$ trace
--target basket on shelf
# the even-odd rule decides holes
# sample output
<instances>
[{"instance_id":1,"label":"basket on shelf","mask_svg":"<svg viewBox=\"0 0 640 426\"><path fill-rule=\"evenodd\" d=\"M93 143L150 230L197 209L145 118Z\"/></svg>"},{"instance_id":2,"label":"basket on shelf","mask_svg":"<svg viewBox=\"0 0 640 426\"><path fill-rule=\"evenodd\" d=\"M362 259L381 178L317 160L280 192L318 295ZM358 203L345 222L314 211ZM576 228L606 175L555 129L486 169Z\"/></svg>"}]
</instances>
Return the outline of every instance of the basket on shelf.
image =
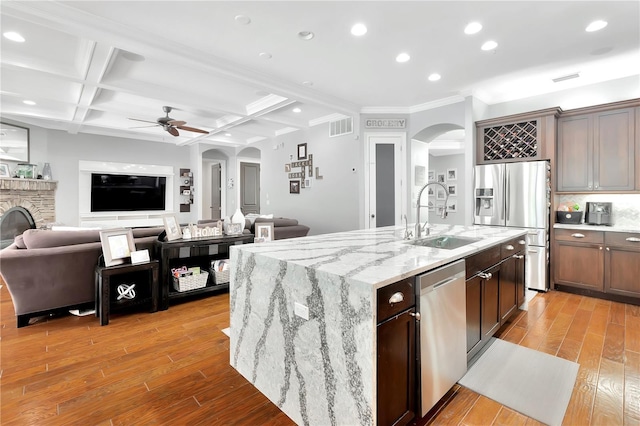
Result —
<instances>
[{"instance_id":1,"label":"basket on shelf","mask_svg":"<svg viewBox=\"0 0 640 426\"><path fill-rule=\"evenodd\" d=\"M201 271L201 273L197 274L180 277L173 277L173 286L176 291L181 292L198 289L206 286L209 273L205 271Z\"/></svg>"},{"instance_id":2,"label":"basket on shelf","mask_svg":"<svg viewBox=\"0 0 640 426\"><path fill-rule=\"evenodd\" d=\"M230 279L229 269L222 271L217 271L212 269L213 276L213 280L215 285L225 284L229 283Z\"/></svg>"}]
</instances>

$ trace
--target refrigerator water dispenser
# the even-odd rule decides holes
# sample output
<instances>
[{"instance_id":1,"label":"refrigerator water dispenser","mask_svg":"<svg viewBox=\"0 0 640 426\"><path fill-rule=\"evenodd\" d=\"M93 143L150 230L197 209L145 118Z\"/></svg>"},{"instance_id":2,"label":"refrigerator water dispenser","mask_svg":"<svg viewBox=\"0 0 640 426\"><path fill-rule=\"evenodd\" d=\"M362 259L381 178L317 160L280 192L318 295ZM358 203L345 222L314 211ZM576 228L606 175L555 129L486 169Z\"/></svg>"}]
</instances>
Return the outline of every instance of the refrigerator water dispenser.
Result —
<instances>
[{"instance_id":1,"label":"refrigerator water dispenser","mask_svg":"<svg viewBox=\"0 0 640 426\"><path fill-rule=\"evenodd\" d=\"M494 205L493 188L476 188L475 207L475 216L494 216Z\"/></svg>"}]
</instances>

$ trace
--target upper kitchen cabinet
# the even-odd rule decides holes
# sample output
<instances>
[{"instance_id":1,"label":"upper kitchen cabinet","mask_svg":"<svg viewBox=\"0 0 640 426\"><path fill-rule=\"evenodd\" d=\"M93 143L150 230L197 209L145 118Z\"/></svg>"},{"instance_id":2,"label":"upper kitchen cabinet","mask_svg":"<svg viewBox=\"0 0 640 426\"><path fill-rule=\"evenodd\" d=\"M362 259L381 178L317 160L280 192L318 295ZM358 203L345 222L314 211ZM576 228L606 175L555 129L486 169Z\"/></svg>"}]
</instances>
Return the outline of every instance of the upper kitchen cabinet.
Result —
<instances>
[{"instance_id":1,"label":"upper kitchen cabinet","mask_svg":"<svg viewBox=\"0 0 640 426\"><path fill-rule=\"evenodd\" d=\"M477 147L476 164L484 164L539 160L551 158L555 150L556 120L560 110L557 108L536 111L486 120L476 122Z\"/></svg>"},{"instance_id":2,"label":"upper kitchen cabinet","mask_svg":"<svg viewBox=\"0 0 640 426\"><path fill-rule=\"evenodd\" d=\"M636 152L638 143L636 136L636 117L638 108L634 107L640 100L634 100L564 112L558 122L557 165L557 192L632 191L640 188L635 169L637 168Z\"/></svg>"}]
</instances>

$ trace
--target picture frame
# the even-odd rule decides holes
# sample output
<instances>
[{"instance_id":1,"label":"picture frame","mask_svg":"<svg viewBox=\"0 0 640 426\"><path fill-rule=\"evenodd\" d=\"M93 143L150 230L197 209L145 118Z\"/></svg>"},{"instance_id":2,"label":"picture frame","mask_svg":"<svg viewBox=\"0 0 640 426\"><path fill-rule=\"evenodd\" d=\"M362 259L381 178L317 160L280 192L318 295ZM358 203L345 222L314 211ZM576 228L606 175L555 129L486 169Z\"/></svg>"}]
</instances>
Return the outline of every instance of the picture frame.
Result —
<instances>
[{"instance_id":1,"label":"picture frame","mask_svg":"<svg viewBox=\"0 0 640 426\"><path fill-rule=\"evenodd\" d=\"M287 173L291 172L291 165L292 164L288 163L286 164L285 165L285 172Z\"/></svg>"},{"instance_id":2,"label":"picture frame","mask_svg":"<svg viewBox=\"0 0 640 426\"><path fill-rule=\"evenodd\" d=\"M303 160L307 158L307 143L297 144L297 156L298 160Z\"/></svg>"},{"instance_id":3,"label":"picture frame","mask_svg":"<svg viewBox=\"0 0 640 426\"><path fill-rule=\"evenodd\" d=\"M0 177L10 177L10 173L9 166L7 163L0 163Z\"/></svg>"},{"instance_id":4,"label":"picture frame","mask_svg":"<svg viewBox=\"0 0 640 426\"><path fill-rule=\"evenodd\" d=\"M440 188L439 187L436 191L436 200L444 200L446 199L446 195L444 189Z\"/></svg>"},{"instance_id":5,"label":"picture frame","mask_svg":"<svg viewBox=\"0 0 640 426\"><path fill-rule=\"evenodd\" d=\"M428 201L427 207L428 205L428 211L433 211L435 210L435 206L433 202L432 201Z\"/></svg>"},{"instance_id":6,"label":"picture frame","mask_svg":"<svg viewBox=\"0 0 640 426\"><path fill-rule=\"evenodd\" d=\"M429 186L427 189L427 195L430 196L435 196L435 188L433 186Z\"/></svg>"},{"instance_id":7,"label":"picture frame","mask_svg":"<svg viewBox=\"0 0 640 426\"><path fill-rule=\"evenodd\" d=\"M454 202L450 202L448 206L447 204L447 211L450 212L457 212L457 201L452 201Z\"/></svg>"},{"instance_id":8,"label":"picture frame","mask_svg":"<svg viewBox=\"0 0 640 426\"><path fill-rule=\"evenodd\" d=\"M436 182L443 183L445 183L445 173L437 173L436 176Z\"/></svg>"},{"instance_id":9,"label":"picture frame","mask_svg":"<svg viewBox=\"0 0 640 426\"><path fill-rule=\"evenodd\" d=\"M266 242L269 241L273 241L274 237L274 222L264 222L262 223L256 223L255 228L255 236L256 238Z\"/></svg>"},{"instance_id":10,"label":"picture frame","mask_svg":"<svg viewBox=\"0 0 640 426\"><path fill-rule=\"evenodd\" d=\"M163 224L165 229L167 241L171 241L183 238L182 237L182 232L177 220L177 218L173 215L169 215L167 216L163 216Z\"/></svg>"},{"instance_id":11,"label":"picture frame","mask_svg":"<svg viewBox=\"0 0 640 426\"><path fill-rule=\"evenodd\" d=\"M27 163L30 161L30 129L25 127L18 126L2 122L0 122L0 160L6 160Z\"/></svg>"},{"instance_id":12,"label":"picture frame","mask_svg":"<svg viewBox=\"0 0 640 426\"><path fill-rule=\"evenodd\" d=\"M306 188L310 188L311 186L311 181L313 181L309 178L306 178L304 181L304 187Z\"/></svg>"},{"instance_id":13,"label":"picture frame","mask_svg":"<svg viewBox=\"0 0 640 426\"><path fill-rule=\"evenodd\" d=\"M100 237L105 265L107 267L118 265L125 263L125 259L130 258L132 253L136 251L132 230L121 228L112 230L100 231Z\"/></svg>"},{"instance_id":14,"label":"picture frame","mask_svg":"<svg viewBox=\"0 0 640 426\"><path fill-rule=\"evenodd\" d=\"M243 224L239 223L228 223L226 229L226 234L229 235L238 235L243 233Z\"/></svg>"},{"instance_id":15,"label":"picture frame","mask_svg":"<svg viewBox=\"0 0 640 426\"><path fill-rule=\"evenodd\" d=\"M300 181L298 180L291 180L290 182L289 180L289 185L290 193L293 194L299 194L300 192Z\"/></svg>"},{"instance_id":16,"label":"picture frame","mask_svg":"<svg viewBox=\"0 0 640 426\"><path fill-rule=\"evenodd\" d=\"M457 179L457 169L447 169L446 176L447 181L456 181Z\"/></svg>"},{"instance_id":17,"label":"picture frame","mask_svg":"<svg viewBox=\"0 0 640 426\"><path fill-rule=\"evenodd\" d=\"M436 179L435 171L433 170L429 170L428 173L428 181L431 182L435 181Z\"/></svg>"},{"instance_id":18,"label":"picture frame","mask_svg":"<svg viewBox=\"0 0 640 426\"><path fill-rule=\"evenodd\" d=\"M448 184L447 187L448 193L449 191L449 196L457 196L457 184Z\"/></svg>"}]
</instances>

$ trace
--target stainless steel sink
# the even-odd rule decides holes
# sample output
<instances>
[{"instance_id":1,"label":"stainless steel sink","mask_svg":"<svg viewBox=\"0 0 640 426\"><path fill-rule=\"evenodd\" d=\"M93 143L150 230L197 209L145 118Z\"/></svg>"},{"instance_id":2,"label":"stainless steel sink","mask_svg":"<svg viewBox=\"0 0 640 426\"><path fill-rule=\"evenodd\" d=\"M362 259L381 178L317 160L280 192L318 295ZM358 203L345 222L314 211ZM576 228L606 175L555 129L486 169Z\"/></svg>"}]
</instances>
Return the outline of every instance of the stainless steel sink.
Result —
<instances>
[{"instance_id":1,"label":"stainless steel sink","mask_svg":"<svg viewBox=\"0 0 640 426\"><path fill-rule=\"evenodd\" d=\"M409 244L420 246L436 248L441 249L454 249L476 242L480 241L480 239L471 238L455 236L442 235L440 236L428 237L410 241Z\"/></svg>"}]
</instances>

